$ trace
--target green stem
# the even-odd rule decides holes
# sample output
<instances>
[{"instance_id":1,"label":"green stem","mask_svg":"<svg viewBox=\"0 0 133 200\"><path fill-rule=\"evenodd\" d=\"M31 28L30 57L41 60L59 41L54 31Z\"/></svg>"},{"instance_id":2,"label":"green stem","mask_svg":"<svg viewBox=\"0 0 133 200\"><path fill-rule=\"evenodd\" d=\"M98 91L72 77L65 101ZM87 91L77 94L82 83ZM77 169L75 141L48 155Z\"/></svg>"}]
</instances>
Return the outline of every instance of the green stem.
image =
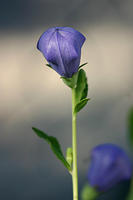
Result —
<instances>
[{"instance_id":1,"label":"green stem","mask_svg":"<svg viewBox=\"0 0 133 200\"><path fill-rule=\"evenodd\" d=\"M127 197L127 200L133 200L133 174L132 177L130 185L129 193Z\"/></svg>"},{"instance_id":2,"label":"green stem","mask_svg":"<svg viewBox=\"0 0 133 200\"><path fill-rule=\"evenodd\" d=\"M77 141L76 126L76 113L74 111L76 103L75 100L75 90L73 87L72 92L72 141L73 157L73 170L72 174L73 184L73 200L78 200L78 178L77 163Z\"/></svg>"}]
</instances>

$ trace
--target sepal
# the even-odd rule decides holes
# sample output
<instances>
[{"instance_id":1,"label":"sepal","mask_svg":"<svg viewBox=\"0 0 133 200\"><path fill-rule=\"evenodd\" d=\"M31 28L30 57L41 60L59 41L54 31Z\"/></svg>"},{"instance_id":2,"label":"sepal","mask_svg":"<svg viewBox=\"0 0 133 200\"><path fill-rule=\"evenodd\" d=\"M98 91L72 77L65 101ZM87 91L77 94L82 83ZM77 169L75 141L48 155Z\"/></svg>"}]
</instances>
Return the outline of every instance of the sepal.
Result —
<instances>
[{"instance_id":1,"label":"sepal","mask_svg":"<svg viewBox=\"0 0 133 200\"><path fill-rule=\"evenodd\" d=\"M46 66L52 69L53 69L51 65L50 64L46 64Z\"/></svg>"},{"instance_id":2,"label":"sepal","mask_svg":"<svg viewBox=\"0 0 133 200\"><path fill-rule=\"evenodd\" d=\"M90 186L91 185L86 184L83 188L81 192L81 200L95 200L99 195L99 193L95 188Z\"/></svg>"},{"instance_id":3,"label":"sepal","mask_svg":"<svg viewBox=\"0 0 133 200\"><path fill-rule=\"evenodd\" d=\"M77 84L78 74L78 72L74 74L71 78L61 77L61 78L66 85L71 88L75 88Z\"/></svg>"},{"instance_id":4,"label":"sepal","mask_svg":"<svg viewBox=\"0 0 133 200\"><path fill-rule=\"evenodd\" d=\"M88 64L87 62L82 64L79 66L79 69Z\"/></svg>"}]
</instances>

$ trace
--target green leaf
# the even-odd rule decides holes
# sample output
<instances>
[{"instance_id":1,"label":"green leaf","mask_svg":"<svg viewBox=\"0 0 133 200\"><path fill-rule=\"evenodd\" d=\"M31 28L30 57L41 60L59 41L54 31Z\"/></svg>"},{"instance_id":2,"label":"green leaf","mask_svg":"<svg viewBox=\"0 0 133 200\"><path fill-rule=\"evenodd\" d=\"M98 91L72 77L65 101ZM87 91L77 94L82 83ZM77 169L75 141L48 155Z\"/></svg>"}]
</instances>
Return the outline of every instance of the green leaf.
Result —
<instances>
[{"instance_id":1,"label":"green leaf","mask_svg":"<svg viewBox=\"0 0 133 200\"><path fill-rule=\"evenodd\" d=\"M84 98L86 99L82 99L75 107L75 111L76 113L80 111L87 103L90 99L88 98Z\"/></svg>"},{"instance_id":2,"label":"green leaf","mask_svg":"<svg viewBox=\"0 0 133 200\"><path fill-rule=\"evenodd\" d=\"M48 136L47 134L40 130L34 127L32 127L33 130L37 135L38 136L41 138L42 138L46 141L47 141L51 148L53 152L56 156L63 164L68 170L69 171L71 172L71 168L69 164L66 160L62 152L60 145L58 141L55 137L51 136Z\"/></svg>"},{"instance_id":3,"label":"green leaf","mask_svg":"<svg viewBox=\"0 0 133 200\"><path fill-rule=\"evenodd\" d=\"M132 107L129 112L128 119L128 127L129 139L131 147L133 148L133 107Z\"/></svg>"},{"instance_id":4,"label":"green leaf","mask_svg":"<svg viewBox=\"0 0 133 200\"><path fill-rule=\"evenodd\" d=\"M94 188L87 184L83 187L83 188L81 192L81 200L94 200L99 196L99 192Z\"/></svg>"},{"instance_id":5,"label":"green leaf","mask_svg":"<svg viewBox=\"0 0 133 200\"><path fill-rule=\"evenodd\" d=\"M87 78L86 80L86 84L84 90L83 90L81 99L83 99L87 97L88 93L88 87Z\"/></svg>"},{"instance_id":6,"label":"green leaf","mask_svg":"<svg viewBox=\"0 0 133 200\"><path fill-rule=\"evenodd\" d=\"M71 88L72 88L76 87L78 75L78 72L74 74L71 78L61 77L61 78L66 85Z\"/></svg>"},{"instance_id":7,"label":"green leaf","mask_svg":"<svg viewBox=\"0 0 133 200\"><path fill-rule=\"evenodd\" d=\"M87 62L79 66L79 69L86 65L87 64L89 64Z\"/></svg>"},{"instance_id":8,"label":"green leaf","mask_svg":"<svg viewBox=\"0 0 133 200\"><path fill-rule=\"evenodd\" d=\"M75 89L76 95L76 104L77 104L83 99L87 97L88 89L87 79L85 71L82 69L80 69L78 75L77 85Z\"/></svg>"}]
</instances>

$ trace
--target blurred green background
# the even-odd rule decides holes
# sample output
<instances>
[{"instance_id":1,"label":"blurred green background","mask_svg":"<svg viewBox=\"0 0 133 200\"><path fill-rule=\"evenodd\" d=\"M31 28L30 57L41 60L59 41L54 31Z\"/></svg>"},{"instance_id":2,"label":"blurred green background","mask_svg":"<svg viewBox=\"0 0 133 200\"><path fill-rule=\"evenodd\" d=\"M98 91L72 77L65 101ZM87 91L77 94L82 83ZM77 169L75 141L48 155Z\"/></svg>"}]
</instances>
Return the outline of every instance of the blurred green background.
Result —
<instances>
[{"instance_id":1,"label":"blurred green background","mask_svg":"<svg viewBox=\"0 0 133 200\"><path fill-rule=\"evenodd\" d=\"M133 0L127 0L58 0L7 0L1 1L0 22L0 58L1 62L0 71L0 92L1 90L0 105L0 200L51 200L61 199L65 200L72 199L71 178L63 166L54 156L46 143L38 138L33 132L31 127L35 126L58 138L62 146L63 152L69 146L71 146L71 91L64 85L59 76L52 70L45 66L46 61L36 48L36 44L40 36L47 28L55 26L70 26L82 32L86 37L86 41L83 47L81 63L88 62L88 65L84 67L87 74L89 86L89 97L92 99L78 117L78 152L79 186L80 190L87 179L87 172L89 164L90 151L93 146L102 143L111 142L119 145L129 152L126 127L127 113L133 102ZM123 199L128 187L128 182L118 186L117 194L112 190L103 198L108 200Z\"/></svg>"}]
</instances>

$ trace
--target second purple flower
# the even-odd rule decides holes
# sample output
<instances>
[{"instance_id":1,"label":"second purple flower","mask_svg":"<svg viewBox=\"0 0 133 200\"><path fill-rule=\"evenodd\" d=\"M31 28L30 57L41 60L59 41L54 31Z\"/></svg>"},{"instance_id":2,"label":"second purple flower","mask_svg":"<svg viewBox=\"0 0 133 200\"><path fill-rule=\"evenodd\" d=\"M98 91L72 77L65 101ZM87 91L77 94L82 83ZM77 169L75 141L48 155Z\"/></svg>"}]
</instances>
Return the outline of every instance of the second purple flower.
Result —
<instances>
[{"instance_id":1,"label":"second purple flower","mask_svg":"<svg viewBox=\"0 0 133 200\"><path fill-rule=\"evenodd\" d=\"M91 153L91 165L89 169L88 174L89 184L93 187L97 188L100 191L105 191L109 189L121 181L130 179L132 174L132 167L131 162L124 150L117 146L113 144L103 144L99 145L94 148L93 149Z\"/></svg>"}]
</instances>

